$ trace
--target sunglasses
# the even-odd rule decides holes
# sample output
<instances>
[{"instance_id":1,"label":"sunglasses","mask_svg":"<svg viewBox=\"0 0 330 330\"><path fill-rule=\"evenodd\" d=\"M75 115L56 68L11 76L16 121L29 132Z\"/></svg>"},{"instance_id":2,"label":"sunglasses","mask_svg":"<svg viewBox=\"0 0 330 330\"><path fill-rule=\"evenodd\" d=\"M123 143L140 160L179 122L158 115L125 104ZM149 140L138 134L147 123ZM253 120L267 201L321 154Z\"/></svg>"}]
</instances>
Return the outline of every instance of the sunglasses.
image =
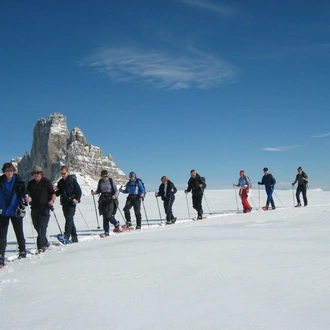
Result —
<instances>
[{"instance_id":1,"label":"sunglasses","mask_svg":"<svg viewBox=\"0 0 330 330\"><path fill-rule=\"evenodd\" d=\"M6 174L7 173L13 172L13 170L5 170Z\"/></svg>"},{"instance_id":2,"label":"sunglasses","mask_svg":"<svg viewBox=\"0 0 330 330\"><path fill-rule=\"evenodd\" d=\"M61 174L60 172L61 176L66 175L68 173L66 172L61 172Z\"/></svg>"},{"instance_id":3,"label":"sunglasses","mask_svg":"<svg viewBox=\"0 0 330 330\"><path fill-rule=\"evenodd\" d=\"M32 175L38 175L42 173L43 172L37 171L32 173L34 174Z\"/></svg>"}]
</instances>

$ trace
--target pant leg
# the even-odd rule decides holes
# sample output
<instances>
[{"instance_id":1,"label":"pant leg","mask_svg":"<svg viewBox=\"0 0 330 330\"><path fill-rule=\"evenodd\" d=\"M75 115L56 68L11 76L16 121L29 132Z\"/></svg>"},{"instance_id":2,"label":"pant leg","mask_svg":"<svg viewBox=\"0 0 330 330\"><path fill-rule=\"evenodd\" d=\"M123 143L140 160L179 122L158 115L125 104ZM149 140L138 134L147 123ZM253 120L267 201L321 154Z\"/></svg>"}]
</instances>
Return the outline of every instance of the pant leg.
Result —
<instances>
[{"instance_id":1,"label":"pant leg","mask_svg":"<svg viewBox=\"0 0 330 330\"><path fill-rule=\"evenodd\" d=\"M164 208L166 215L166 219L167 221L171 221L174 218L172 210L172 206L174 202L174 197L169 198L171 199L165 199L164 202Z\"/></svg>"},{"instance_id":2,"label":"pant leg","mask_svg":"<svg viewBox=\"0 0 330 330\"><path fill-rule=\"evenodd\" d=\"M125 205L123 209L126 221L127 222L131 223L131 219L130 210L131 209L133 205L132 200L128 197L126 200L126 201Z\"/></svg>"},{"instance_id":3,"label":"pant leg","mask_svg":"<svg viewBox=\"0 0 330 330\"><path fill-rule=\"evenodd\" d=\"M76 229L74 221L74 217L76 209L76 205L66 203L62 205L63 214L65 218L65 228L64 235L69 238L70 236L75 237L77 236Z\"/></svg>"},{"instance_id":4,"label":"pant leg","mask_svg":"<svg viewBox=\"0 0 330 330\"><path fill-rule=\"evenodd\" d=\"M246 213L246 212L250 211L251 206L250 205L248 201L247 189L241 188L240 190L240 194L243 207L243 212Z\"/></svg>"},{"instance_id":5,"label":"pant leg","mask_svg":"<svg viewBox=\"0 0 330 330\"><path fill-rule=\"evenodd\" d=\"M23 218L19 217L11 217L11 221L16 237L17 242L19 249L20 252L25 251L26 251L25 240L23 229Z\"/></svg>"},{"instance_id":6,"label":"pant leg","mask_svg":"<svg viewBox=\"0 0 330 330\"><path fill-rule=\"evenodd\" d=\"M9 223L9 219L8 217L0 216L0 254L3 258L4 257L7 243L7 235Z\"/></svg>"},{"instance_id":7,"label":"pant leg","mask_svg":"<svg viewBox=\"0 0 330 330\"><path fill-rule=\"evenodd\" d=\"M199 217L203 215L202 202L203 194L194 194L192 195L193 203L193 207L197 212Z\"/></svg>"},{"instance_id":8,"label":"pant leg","mask_svg":"<svg viewBox=\"0 0 330 330\"><path fill-rule=\"evenodd\" d=\"M109 232L109 219L105 216L107 215L103 215L103 226L104 232Z\"/></svg>"},{"instance_id":9,"label":"pant leg","mask_svg":"<svg viewBox=\"0 0 330 330\"><path fill-rule=\"evenodd\" d=\"M38 249L45 248L43 247L48 247L49 245L46 235L47 235L47 230L50 217L50 213L49 208L48 206L44 206L42 207L34 208L31 210L31 214L34 227L36 230L38 234L37 239L37 245Z\"/></svg>"},{"instance_id":10,"label":"pant leg","mask_svg":"<svg viewBox=\"0 0 330 330\"><path fill-rule=\"evenodd\" d=\"M296 196L297 204L300 204L301 203L300 198L301 188L298 184L296 191Z\"/></svg>"},{"instance_id":11,"label":"pant leg","mask_svg":"<svg viewBox=\"0 0 330 330\"><path fill-rule=\"evenodd\" d=\"M307 206L308 205L307 194L307 190L306 185L303 185L303 188L302 193L304 202L304 206Z\"/></svg>"},{"instance_id":12,"label":"pant leg","mask_svg":"<svg viewBox=\"0 0 330 330\"><path fill-rule=\"evenodd\" d=\"M141 198L136 198L135 202L134 203L134 211L136 219L136 225L141 227L142 218L141 211Z\"/></svg>"}]
</instances>

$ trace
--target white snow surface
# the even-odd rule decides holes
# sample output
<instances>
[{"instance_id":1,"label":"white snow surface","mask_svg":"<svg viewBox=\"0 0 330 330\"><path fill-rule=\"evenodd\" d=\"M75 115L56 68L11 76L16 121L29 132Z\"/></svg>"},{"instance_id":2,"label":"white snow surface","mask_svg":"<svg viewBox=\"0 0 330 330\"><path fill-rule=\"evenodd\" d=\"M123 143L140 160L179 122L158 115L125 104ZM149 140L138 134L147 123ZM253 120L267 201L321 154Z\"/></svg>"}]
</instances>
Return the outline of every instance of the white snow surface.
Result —
<instances>
[{"instance_id":1,"label":"white snow surface","mask_svg":"<svg viewBox=\"0 0 330 330\"><path fill-rule=\"evenodd\" d=\"M149 221L148 227L142 206L143 224L142 230L118 234L102 239L98 235L96 215L92 196L84 196L75 217L80 243L62 246L54 236L60 232L52 214L48 230L52 249L40 255L34 255L24 260L13 260L16 253L16 241L10 224L6 256L7 264L0 272L0 309L1 329L274 329L330 329L330 192L308 191L309 207L293 208L293 191L276 191L274 198L278 208L273 211L263 211L258 208L265 202L265 190L253 190L253 212L248 214L238 213L234 190L206 190L203 202L204 212L221 213L208 215L206 220L196 221L188 220L188 203L190 216L197 216L191 205L191 194L186 197L183 191L177 192L173 210L178 219L176 225L160 226L158 204L164 218L162 202L158 203L153 193L148 193L144 202ZM30 215L25 216L25 232L28 250L33 251L34 247ZM63 229L64 221L60 205L56 202L55 213ZM120 195L120 209L124 206L126 196ZM121 215L117 212L117 219L123 222ZM238 207L242 209L239 198ZM99 218L101 229L103 221Z\"/></svg>"}]
</instances>

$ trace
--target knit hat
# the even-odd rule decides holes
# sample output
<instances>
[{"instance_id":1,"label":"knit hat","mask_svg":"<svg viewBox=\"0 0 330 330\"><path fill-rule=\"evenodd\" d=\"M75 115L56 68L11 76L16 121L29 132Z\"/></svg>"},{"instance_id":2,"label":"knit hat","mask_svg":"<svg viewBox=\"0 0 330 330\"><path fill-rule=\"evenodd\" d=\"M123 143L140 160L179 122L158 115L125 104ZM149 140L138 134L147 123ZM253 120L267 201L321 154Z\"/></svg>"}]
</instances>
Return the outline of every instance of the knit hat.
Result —
<instances>
[{"instance_id":1,"label":"knit hat","mask_svg":"<svg viewBox=\"0 0 330 330\"><path fill-rule=\"evenodd\" d=\"M34 174L34 172L41 172L43 175L42 167L38 166L33 166L32 170L30 172L31 176L35 175Z\"/></svg>"},{"instance_id":2,"label":"knit hat","mask_svg":"<svg viewBox=\"0 0 330 330\"><path fill-rule=\"evenodd\" d=\"M301 168L303 167L298 167L297 171L298 169L298 171L303 169Z\"/></svg>"},{"instance_id":3,"label":"knit hat","mask_svg":"<svg viewBox=\"0 0 330 330\"><path fill-rule=\"evenodd\" d=\"M269 170L268 169L266 166L263 170L264 172Z\"/></svg>"}]
</instances>

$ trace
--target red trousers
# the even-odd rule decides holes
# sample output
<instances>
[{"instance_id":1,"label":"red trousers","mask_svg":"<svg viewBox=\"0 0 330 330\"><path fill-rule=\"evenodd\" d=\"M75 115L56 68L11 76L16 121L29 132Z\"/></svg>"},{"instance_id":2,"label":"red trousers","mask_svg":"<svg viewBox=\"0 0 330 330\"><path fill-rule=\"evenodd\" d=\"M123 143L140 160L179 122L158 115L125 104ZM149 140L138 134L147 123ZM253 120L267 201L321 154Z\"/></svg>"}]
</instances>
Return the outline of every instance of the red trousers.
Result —
<instances>
[{"instance_id":1,"label":"red trousers","mask_svg":"<svg viewBox=\"0 0 330 330\"><path fill-rule=\"evenodd\" d=\"M251 211L251 207L248 201L247 188L242 187L239 192L242 202L243 208L243 212L246 213Z\"/></svg>"}]
</instances>

